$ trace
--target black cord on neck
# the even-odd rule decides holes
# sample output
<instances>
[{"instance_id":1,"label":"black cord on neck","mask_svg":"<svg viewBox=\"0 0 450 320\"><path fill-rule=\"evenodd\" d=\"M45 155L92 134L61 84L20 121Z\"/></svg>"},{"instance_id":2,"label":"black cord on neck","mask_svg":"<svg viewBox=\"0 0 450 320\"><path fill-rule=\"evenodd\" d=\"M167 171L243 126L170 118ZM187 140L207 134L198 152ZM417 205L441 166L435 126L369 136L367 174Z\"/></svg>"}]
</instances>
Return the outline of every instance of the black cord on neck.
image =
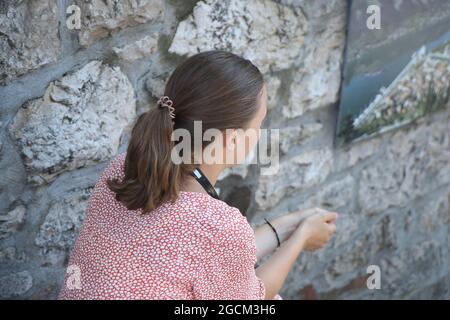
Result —
<instances>
[{"instance_id":1,"label":"black cord on neck","mask_svg":"<svg viewBox=\"0 0 450 320\"><path fill-rule=\"evenodd\" d=\"M202 186L208 194L216 199L220 200L219 196L216 191L215 189L207 178L199 168L195 168L191 174Z\"/></svg>"}]
</instances>

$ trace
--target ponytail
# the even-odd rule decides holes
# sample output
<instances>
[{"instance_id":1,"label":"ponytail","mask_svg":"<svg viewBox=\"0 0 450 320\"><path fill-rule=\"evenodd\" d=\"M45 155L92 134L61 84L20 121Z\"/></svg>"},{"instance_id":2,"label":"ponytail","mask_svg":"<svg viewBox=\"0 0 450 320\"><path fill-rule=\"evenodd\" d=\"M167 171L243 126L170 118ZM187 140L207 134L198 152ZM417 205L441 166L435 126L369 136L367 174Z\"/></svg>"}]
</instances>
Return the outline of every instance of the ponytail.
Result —
<instances>
[{"instance_id":1,"label":"ponytail","mask_svg":"<svg viewBox=\"0 0 450 320\"><path fill-rule=\"evenodd\" d=\"M164 89L164 96L157 102L161 107L153 108L139 116L133 128L125 160L125 175L123 181L107 181L107 185L116 195L116 199L121 202L130 210L143 209L144 214L150 212L168 200L173 202L177 199L182 184L195 167L194 162L177 164L171 160L172 150L177 142L172 139L173 130L178 128L187 130L193 138L195 134L194 121L202 121L202 134L211 127L222 131L231 128L245 128L257 113L261 105L260 99L264 83L263 76L257 67L248 60L224 50L212 50L198 53L188 58L176 68L170 76ZM191 151L191 155L182 154L184 159L188 157L193 160L194 155ZM208 143L204 141L203 148Z\"/></svg>"},{"instance_id":2,"label":"ponytail","mask_svg":"<svg viewBox=\"0 0 450 320\"><path fill-rule=\"evenodd\" d=\"M169 200L173 201L177 198L179 193L182 175L182 165L178 165L171 161L171 153L174 143L171 138L173 127L172 121L166 108L152 108L151 110L144 113L139 116L133 128L126 155L125 162L125 175L123 181L112 180L107 182L108 187L116 194L116 199L124 204L129 210L133 210L143 208L144 213L150 212L164 202Z\"/></svg>"}]
</instances>

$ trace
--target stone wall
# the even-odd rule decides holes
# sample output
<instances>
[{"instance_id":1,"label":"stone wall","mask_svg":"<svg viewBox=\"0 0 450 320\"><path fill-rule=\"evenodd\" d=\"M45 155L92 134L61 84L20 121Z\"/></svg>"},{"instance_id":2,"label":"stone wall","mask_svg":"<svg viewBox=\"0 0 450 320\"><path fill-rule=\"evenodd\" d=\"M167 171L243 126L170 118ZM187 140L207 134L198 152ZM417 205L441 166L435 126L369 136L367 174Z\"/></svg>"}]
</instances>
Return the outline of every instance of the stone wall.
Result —
<instances>
[{"instance_id":1,"label":"stone wall","mask_svg":"<svg viewBox=\"0 0 450 320\"><path fill-rule=\"evenodd\" d=\"M316 206L332 209L340 213L337 235L326 248L318 252L301 254L280 294L286 299L335 298L450 298L449 216L450 212L450 111L444 111L424 117L405 127L343 147L335 146L334 139L345 36L347 4L345 0L257 0L253 1L233 0L148 0L138 1L31 0L27 1L3 1L0 5L0 257L0 298L55 299L61 284L69 252L81 223L90 193L100 173L116 154L125 150L132 121L162 94L165 82L172 71L186 56L208 49L227 49L251 59L262 71L269 85L268 127L280 129L280 170L277 176L263 176L255 166L235 168L223 174L219 183L222 197L245 212L252 226L260 224L264 217L273 218L288 211ZM372 263L381 267L381 290L368 290L365 283L367 266ZM66 7L76 3L81 9L81 30L69 30L66 25Z\"/></svg>"}]
</instances>

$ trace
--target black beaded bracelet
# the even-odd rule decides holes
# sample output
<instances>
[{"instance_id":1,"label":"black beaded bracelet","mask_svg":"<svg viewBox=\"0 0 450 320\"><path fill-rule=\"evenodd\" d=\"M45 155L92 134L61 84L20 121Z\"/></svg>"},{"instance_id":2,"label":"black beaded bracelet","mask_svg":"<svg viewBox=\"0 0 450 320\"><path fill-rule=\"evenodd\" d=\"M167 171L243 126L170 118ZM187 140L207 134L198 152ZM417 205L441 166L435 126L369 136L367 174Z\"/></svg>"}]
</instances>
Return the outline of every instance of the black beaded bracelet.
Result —
<instances>
[{"instance_id":1,"label":"black beaded bracelet","mask_svg":"<svg viewBox=\"0 0 450 320\"><path fill-rule=\"evenodd\" d=\"M276 230L270 222L265 218L264 219L269 226L271 227L275 234L277 239L278 245L277 243L277 247L280 247L281 243L280 245L280 240L278 234Z\"/></svg>"}]
</instances>

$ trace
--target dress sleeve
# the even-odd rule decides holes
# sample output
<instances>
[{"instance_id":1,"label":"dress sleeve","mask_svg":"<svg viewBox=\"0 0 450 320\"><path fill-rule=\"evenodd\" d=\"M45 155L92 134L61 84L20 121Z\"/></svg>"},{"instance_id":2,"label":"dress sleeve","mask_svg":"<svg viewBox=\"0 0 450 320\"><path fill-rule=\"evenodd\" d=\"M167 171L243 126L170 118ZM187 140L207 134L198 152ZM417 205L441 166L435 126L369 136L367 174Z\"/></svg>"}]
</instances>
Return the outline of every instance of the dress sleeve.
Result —
<instances>
[{"instance_id":1,"label":"dress sleeve","mask_svg":"<svg viewBox=\"0 0 450 320\"><path fill-rule=\"evenodd\" d=\"M261 279L257 277L255 272L256 254L256 245L253 231L246 219L236 208L232 208L237 211L218 213L220 218L216 225L212 227L212 232L208 232L209 236L204 242L202 259L198 265L198 271L194 280L193 290L195 299L204 300L261 300L265 298L265 286Z\"/></svg>"}]
</instances>

